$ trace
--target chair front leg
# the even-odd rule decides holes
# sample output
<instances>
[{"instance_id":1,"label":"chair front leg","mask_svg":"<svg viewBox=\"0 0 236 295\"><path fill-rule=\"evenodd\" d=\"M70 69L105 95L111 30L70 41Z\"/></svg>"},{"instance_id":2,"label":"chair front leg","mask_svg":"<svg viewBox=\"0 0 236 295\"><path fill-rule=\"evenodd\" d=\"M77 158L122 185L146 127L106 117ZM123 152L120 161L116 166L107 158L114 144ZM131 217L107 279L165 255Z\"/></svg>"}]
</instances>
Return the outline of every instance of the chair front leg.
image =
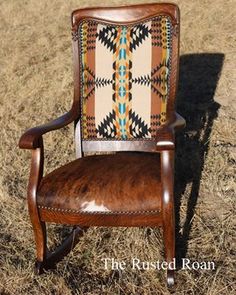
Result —
<instances>
[{"instance_id":1,"label":"chair front leg","mask_svg":"<svg viewBox=\"0 0 236 295\"><path fill-rule=\"evenodd\" d=\"M165 251L166 260L168 264L174 261L175 257L175 227L174 204L173 190L174 180L174 150L166 150L161 152L161 166L162 188L162 212L163 232ZM174 270L169 268L167 270L167 283L168 287L172 287L174 284Z\"/></svg>"},{"instance_id":2,"label":"chair front leg","mask_svg":"<svg viewBox=\"0 0 236 295\"><path fill-rule=\"evenodd\" d=\"M85 227L74 226L73 230L60 246L56 248L52 253L47 250L47 241L46 226L45 222L41 220L38 209L36 200L37 194L37 189L43 176L44 152L43 145L43 141L41 137L40 143L40 147L32 150L32 158L30 174L28 189L28 205L29 213L33 228L35 238L36 248L36 253L35 274L42 274L44 270L50 269L55 267L56 263L60 260L73 249L78 242L80 237L85 232L87 228Z\"/></svg>"}]
</instances>

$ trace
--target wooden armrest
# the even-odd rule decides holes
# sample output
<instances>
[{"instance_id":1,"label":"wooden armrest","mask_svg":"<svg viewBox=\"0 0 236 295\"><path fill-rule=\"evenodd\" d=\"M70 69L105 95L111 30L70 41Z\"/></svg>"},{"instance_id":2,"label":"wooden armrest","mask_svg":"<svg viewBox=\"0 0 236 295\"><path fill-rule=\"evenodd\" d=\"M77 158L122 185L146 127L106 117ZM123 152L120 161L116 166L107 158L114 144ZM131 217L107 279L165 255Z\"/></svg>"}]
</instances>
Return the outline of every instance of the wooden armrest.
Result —
<instances>
[{"instance_id":1,"label":"wooden armrest","mask_svg":"<svg viewBox=\"0 0 236 295\"><path fill-rule=\"evenodd\" d=\"M76 109L72 109L67 113L54 120L50 121L50 122L27 130L21 137L19 143L19 147L23 149L34 149L40 147L40 140L43 134L53 130L59 129L67 125L78 118L79 114L79 111L74 110Z\"/></svg>"},{"instance_id":2,"label":"wooden armrest","mask_svg":"<svg viewBox=\"0 0 236 295\"><path fill-rule=\"evenodd\" d=\"M184 118L179 114L176 111L175 113L174 120L169 123L168 122L169 127L173 129L175 133L176 132L179 131L185 127L186 126L186 122Z\"/></svg>"},{"instance_id":3,"label":"wooden armrest","mask_svg":"<svg viewBox=\"0 0 236 295\"><path fill-rule=\"evenodd\" d=\"M180 130L184 128L186 124L186 122L184 118L180 115L177 113L175 113L172 119L165 124L160 127L157 131L156 138L156 145L157 149L161 150L170 149L174 149L175 145L175 132Z\"/></svg>"}]
</instances>

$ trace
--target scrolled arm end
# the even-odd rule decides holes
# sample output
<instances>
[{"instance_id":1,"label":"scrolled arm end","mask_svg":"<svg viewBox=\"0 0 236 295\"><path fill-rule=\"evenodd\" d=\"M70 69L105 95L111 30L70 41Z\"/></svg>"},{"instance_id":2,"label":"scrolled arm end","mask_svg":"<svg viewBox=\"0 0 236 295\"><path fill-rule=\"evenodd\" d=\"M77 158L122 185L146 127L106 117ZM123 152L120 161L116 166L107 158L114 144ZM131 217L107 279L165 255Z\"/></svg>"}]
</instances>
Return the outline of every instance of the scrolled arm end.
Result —
<instances>
[{"instance_id":1,"label":"scrolled arm end","mask_svg":"<svg viewBox=\"0 0 236 295\"><path fill-rule=\"evenodd\" d=\"M173 120L171 120L162 126L157 130L156 139L156 148L159 150L163 150L167 149L170 150L175 148L175 132L180 130L185 127L186 123L184 118L180 115L177 113L175 113L172 119Z\"/></svg>"},{"instance_id":2,"label":"scrolled arm end","mask_svg":"<svg viewBox=\"0 0 236 295\"><path fill-rule=\"evenodd\" d=\"M42 135L38 128L39 127L35 127L35 128L28 129L20 138L19 143L19 148L24 149L35 149L39 147L42 139Z\"/></svg>"},{"instance_id":3,"label":"scrolled arm end","mask_svg":"<svg viewBox=\"0 0 236 295\"><path fill-rule=\"evenodd\" d=\"M42 138L42 135L50 131L56 130L66 126L70 123L77 119L79 115L78 116L78 111L74 109L71 109L71 111L52 121L46 124L36 127L27 130L21 137L19 143L19 147L23 149L34 149L40 147L40 143Z\"/></svg>"}]
</instances>

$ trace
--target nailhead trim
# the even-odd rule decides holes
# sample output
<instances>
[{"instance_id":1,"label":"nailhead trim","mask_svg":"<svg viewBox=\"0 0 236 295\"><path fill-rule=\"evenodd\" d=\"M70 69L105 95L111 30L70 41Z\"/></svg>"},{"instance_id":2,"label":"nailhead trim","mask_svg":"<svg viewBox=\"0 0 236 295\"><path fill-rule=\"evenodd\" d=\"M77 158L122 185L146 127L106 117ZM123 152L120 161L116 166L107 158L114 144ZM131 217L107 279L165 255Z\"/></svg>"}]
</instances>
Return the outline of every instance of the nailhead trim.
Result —
<instances>
[{"instance_id":1,"label":"nailhead trim","mask_svg":"<svg viewBox=\"0 0 236 295\"><path fill-rule=\"evenodd\" d=\"M130 141L132 142L139 141L152 142L156 143L155 139L153 138L130 138L128 139L114 138L86 138L82 140L85 141L123 141L125 142Z\"/></svg>"},{"instance_id":2,"label":"nailhead trim","mask_svg":"<svg viewBox=\"0 0 236 295\"><path fill-rule=\"evenodd\" d=\"M59 212L66 213L70 213L87 214L94 215L103 214L107 215L120 214L130 215L143 214L153 214L160 213L160 210L156 210L138 211L83 211L79 210L67 209L56 208L44 206L38 206L38 208L42 209L46 209L46 210Z\"/></svg>"}]
</instances>

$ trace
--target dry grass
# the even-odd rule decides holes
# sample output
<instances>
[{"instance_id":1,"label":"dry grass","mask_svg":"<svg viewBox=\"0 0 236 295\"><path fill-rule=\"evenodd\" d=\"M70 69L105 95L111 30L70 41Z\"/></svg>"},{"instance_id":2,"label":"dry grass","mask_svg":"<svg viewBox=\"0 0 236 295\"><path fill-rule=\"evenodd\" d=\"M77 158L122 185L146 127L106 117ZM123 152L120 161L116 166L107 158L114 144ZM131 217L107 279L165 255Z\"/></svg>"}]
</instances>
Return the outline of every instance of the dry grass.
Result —
<instances>
[{"instance_id":1,"label":"dry grass","mask_svg":"<svg viewBox=\"0 0 236 295\"><path fill-rule=\"evenodd\" d=\"M47 121L65 112L70 107L72 95L72 73L70 27L70 13L73 9L88 5L136 3L143 1L101 1L21 0L0 1L0 31L1 35L0 58L1 171L0 202L0 294L170 294L165 286L164 273L151 271L142 272L132 271L121 272L113 271L104 271L101 258L106 256L128 261L132 257L149 260L162 259L162 241L160 231L151 229L101 228L90 229L72 253L53 271L39 277L33 276L34 243L25 200L30 153L18 150L17 144L20 134L27 128ZM178 255L188 257L192 260L210 260L216 263L216 271L178 271L176 294L196 294L200 295L235 294L235 245L232 240L235 235L235 139L235 99L233 85L234 71L235 17L236 9L234 1L206 0L183 0L176 2L180 5L182 22L181 29L181 70L178 103L179 112L187 118L188 126L184 133L178 136L176 198L178 229ZM72 126L59 132L55 132L45 137L47 171L74 158ZM61 237L61 227L50 226L50 243L58 242ZM200 55L200 53L214 53L211 55ZM221 70L220 77L217 85L217 76Z\"/></svg>"}]
</instances>

